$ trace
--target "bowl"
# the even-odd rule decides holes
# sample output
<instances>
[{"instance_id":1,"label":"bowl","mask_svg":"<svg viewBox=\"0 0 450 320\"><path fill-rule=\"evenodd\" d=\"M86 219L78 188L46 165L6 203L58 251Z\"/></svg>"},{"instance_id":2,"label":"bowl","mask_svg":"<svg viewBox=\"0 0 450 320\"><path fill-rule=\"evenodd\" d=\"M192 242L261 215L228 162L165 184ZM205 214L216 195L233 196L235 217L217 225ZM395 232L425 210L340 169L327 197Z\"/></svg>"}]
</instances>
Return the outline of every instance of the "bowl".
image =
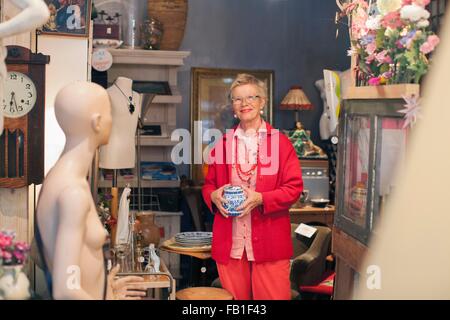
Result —
<instances>
[{"instance_id":1,"label":"bowl","mask_svg":"<svg viewBox=\"0 0 450 320\"><path fill-rule=\"evenodd\" d=\"M317 207L324 208L327 206L330 201L331 200L322 198L320 199L311 199L311 204L312 202L313 207Z\"/></svg>"}]
</instances>

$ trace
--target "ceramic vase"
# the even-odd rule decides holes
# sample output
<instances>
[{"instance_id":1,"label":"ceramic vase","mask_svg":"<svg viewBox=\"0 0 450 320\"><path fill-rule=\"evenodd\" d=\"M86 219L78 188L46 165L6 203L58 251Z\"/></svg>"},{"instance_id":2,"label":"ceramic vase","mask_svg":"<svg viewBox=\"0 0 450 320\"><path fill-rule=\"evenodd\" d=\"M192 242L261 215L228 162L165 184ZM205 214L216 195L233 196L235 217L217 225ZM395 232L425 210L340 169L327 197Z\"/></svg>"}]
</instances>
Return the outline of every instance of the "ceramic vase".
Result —
<instances>
[{"instance_id":1,"label":"ceramic vase","mask_svg":"<svg viewBox=\"0 0 450 320\"><path fill-rule=\"evenodd\" d=\"M142 234L142 246L145 247L149 246L152 242L157 248L160 240L160 231L159 227L155 223L155 214L152 212L141 212L136 215L136 217L139 222L137 227L138 231Z\"/></svg>"},{"instance_id":2,"label":"ceramic vase","mask_svg":"<svg viewBox=\"0 0 450 320\"><path fill-rule=\"evenodd\" d=\"M239 186L229 186L225 188L224 187L224 191L223 196L227 201L228 202L223 204L224 208L228 211L229 216L238 216L243 212L241 211L235 210L246 200L246 196L244 190Z\"/></svg>"},{"instance_id":3,"label":"ceramic vase","mask_svg":"<svg viewBox=\"0 0 450 320\"><path fill-rule=\"evenodd\" d=\"M30 298L30 294L29 287L30 284L28 278L22 270L24 265L15 265L13 266L0 266L0 300L25 300Z\"/></svg>"}]
</instances>

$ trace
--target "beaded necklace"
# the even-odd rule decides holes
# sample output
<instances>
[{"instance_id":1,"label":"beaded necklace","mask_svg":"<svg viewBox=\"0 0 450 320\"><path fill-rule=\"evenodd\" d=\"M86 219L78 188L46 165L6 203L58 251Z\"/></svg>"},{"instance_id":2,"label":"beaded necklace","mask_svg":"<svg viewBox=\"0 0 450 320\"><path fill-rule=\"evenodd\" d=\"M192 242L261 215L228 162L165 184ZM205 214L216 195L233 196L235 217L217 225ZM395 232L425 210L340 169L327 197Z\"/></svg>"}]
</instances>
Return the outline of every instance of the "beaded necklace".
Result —
<instances>
[{"instance_id":1,"label":"beaded necklace","mask_svg":"<svg viewBox=\"0 0 450 320\"><path fill-rule=\"evenodd\" d=\"M127 96L116 83L114 83L114 87L115 85L121 93L127 100L129 104L128 108L131 115L132 114L133 114L135 110L135 104L134 106L133 96L132 98L133 93L132 91L131 96Z\"/></svg>"},{"instance_id":2,"label":"beaded necklace","mask_svg":"<svg viewBox=\"0 0 450 320\"><path fill-rule=\"evenodd\" d=\"M236 136L235 139L235 162L234 166L236 170L237 175L240 180L250 186L250 181L259 163L259 151L260 147L259 134L259 130L258 128L257 135L257 146L256 159L256 163L251 166L249 170L243 170L238 160L238 140ZM246 159L248 159L246 153Z\"/></svg>"}]
</instances>

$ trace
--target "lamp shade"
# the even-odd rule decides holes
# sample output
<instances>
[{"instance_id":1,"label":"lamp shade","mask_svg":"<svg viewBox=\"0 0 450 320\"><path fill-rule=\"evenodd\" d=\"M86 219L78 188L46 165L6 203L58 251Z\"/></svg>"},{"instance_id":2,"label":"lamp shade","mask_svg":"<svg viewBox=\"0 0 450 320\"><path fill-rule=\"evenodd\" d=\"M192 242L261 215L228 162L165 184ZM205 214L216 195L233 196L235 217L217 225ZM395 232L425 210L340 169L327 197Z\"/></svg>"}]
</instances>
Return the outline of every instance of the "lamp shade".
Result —
<instances>
[{"instance_id":1,"label":"lamp shade","mask_svg":"<svg viewBox=\"0 0 450 320\"><path fill-rule=\"evenodd\" d=\"M291 87L287 94L282 101L280 105L280 109L283 110L311 110L313 107L303 90L302 87L298 86L295 86Z\"/></svg>"}]
</instances>

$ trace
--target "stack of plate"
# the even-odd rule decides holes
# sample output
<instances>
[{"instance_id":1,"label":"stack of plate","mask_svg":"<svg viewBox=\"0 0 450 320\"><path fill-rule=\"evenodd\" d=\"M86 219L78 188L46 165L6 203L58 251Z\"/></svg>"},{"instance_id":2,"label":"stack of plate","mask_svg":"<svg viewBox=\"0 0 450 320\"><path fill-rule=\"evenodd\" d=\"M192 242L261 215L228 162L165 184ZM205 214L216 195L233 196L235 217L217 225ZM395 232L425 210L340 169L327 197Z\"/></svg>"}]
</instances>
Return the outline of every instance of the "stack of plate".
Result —
<instances>
[{"instance_id":1,"label":"stack of plate","mask_svg":"<svg viewBox=\"0 0 450 320\"><path fill-rule=\"evenodd\" d=\"M212 232L183 232L175 235L175 239L176 243L182 246L188 247L192 247L205 246L211 245L212 237Z\"/></svg>"}]
</instances>

